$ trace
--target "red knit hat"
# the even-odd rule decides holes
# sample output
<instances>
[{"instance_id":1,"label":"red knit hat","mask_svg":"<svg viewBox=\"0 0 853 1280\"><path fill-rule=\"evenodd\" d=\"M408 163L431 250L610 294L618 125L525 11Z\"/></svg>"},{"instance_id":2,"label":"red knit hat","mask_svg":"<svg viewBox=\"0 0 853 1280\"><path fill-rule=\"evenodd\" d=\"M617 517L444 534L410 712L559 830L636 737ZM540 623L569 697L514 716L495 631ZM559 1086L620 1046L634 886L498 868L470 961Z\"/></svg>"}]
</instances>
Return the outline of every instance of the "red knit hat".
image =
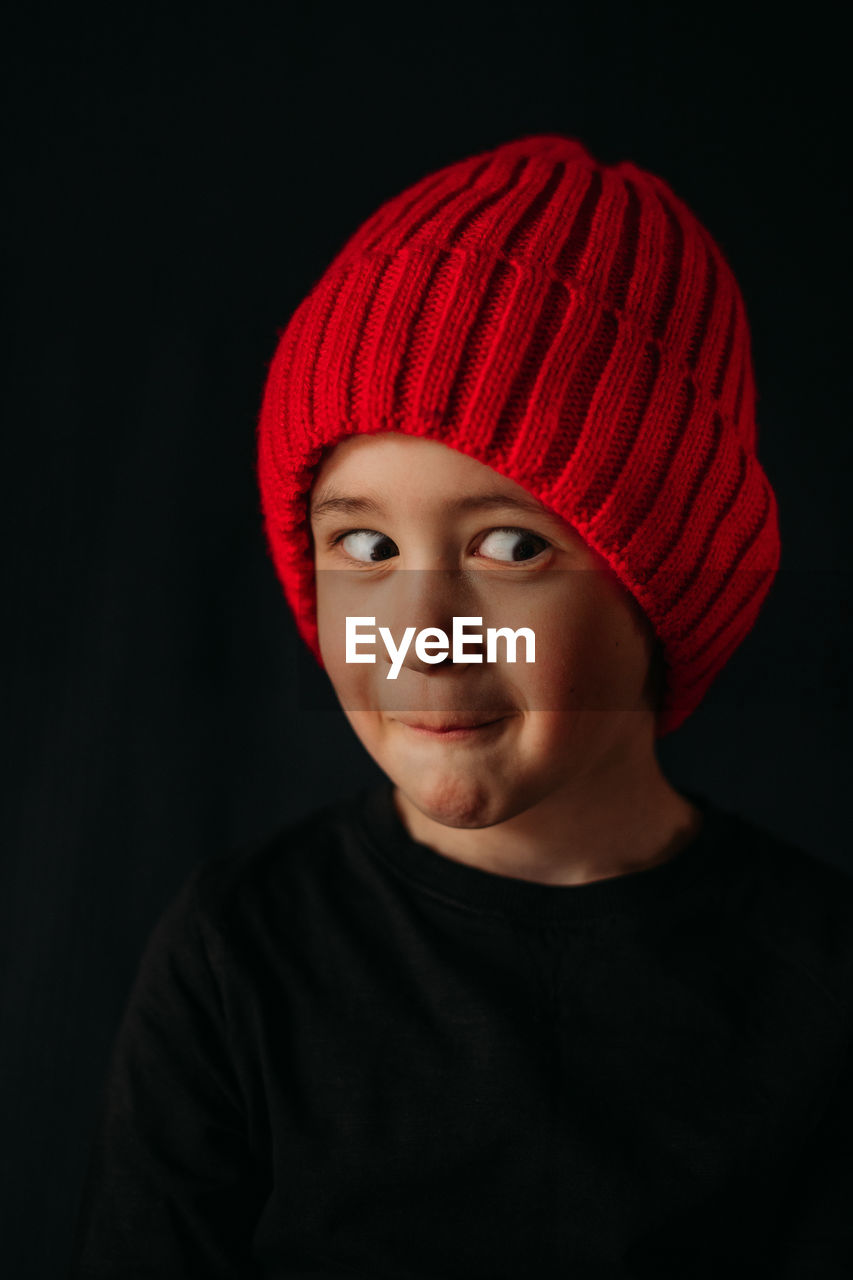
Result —
<instances>
[{"instance_id":1,"label":"red knit hat","mask_svg":"<svg viewBox=\"0 0 853 1280\"><path fill-rule=\"evenodd\" d=\"M641 606L662 644L666 685L656 736L675 730L698 704L713 679L752 627L778 567L780 550L775 496L756 457L755 394L747 316L733 273L709 233L663 180L627 162L603 166L575 138L543 135L523 138L446 166L382 205L347 242L286 324L270 367L258 429L258 477L269 550L301 634L322 666L317 634L312 546L306 500L323 450L350 435L389 430L440 440L518 483L569 524L609 565Z\"/></svg>"}]
</instances>

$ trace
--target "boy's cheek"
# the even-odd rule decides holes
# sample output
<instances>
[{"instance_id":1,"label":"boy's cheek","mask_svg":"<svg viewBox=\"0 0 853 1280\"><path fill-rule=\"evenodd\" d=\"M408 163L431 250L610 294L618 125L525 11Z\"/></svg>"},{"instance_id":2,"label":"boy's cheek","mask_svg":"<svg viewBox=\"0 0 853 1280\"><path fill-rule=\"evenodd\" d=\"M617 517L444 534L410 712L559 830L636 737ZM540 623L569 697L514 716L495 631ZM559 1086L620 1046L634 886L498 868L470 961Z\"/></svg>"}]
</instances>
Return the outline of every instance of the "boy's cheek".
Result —
<instances>
[{"instance_id":1,"label":"boy's cheek","mask_svg":"<svg viewBox=\"0 0 853 1280\"><path fill-rule=\"evenodd\" d=\"M588 607L561 618L552 611L530 622L536 629L536 663L508 668L505 676L516 686L527 710L570 713L582 710L624 709L636 704L644 683L649 659L648 647L628 616L601 608L591 601Z\"/></svg>"},{"instance_id":2,"label":"boy's cheek","mask_svg":"<svg viewBox=\"0 0 853 1280\"><path fill-rule=\"evenodd\" d=\"M346 639L345 622L348 613L360 613L352 597L354 593L346 575L332 570L318 570L316 574L316 611L319 643L325 666L330 673L344 664Z\"/></svg>"}]
</instances>

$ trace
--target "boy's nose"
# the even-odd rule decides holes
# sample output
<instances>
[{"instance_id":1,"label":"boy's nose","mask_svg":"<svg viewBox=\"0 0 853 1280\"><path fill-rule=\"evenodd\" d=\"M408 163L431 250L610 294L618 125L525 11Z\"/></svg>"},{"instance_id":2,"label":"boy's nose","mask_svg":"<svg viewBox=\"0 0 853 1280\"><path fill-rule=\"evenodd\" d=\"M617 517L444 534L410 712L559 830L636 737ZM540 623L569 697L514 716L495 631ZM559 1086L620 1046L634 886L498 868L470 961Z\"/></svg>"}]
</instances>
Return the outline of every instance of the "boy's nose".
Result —
<instances>
[{"instance_id":1,"label":"boy's nose","mask_svg":"<svg viewBox=\"0 0 853 1280\"><path fill-rule=\"evenodd\" d=\"M402 663L403 668L419 672L440 672L451 666L469 666L470 661L454 664L452 653L453 619L457 616L481 616L474 591L465 571L457 569L402 570L394 575L393 596L389 602L390 628L399 643L408 627L415 627L415 636L426 629L438 629L447 636L449 644L447 653L440 656L440 661L426 662L419 657L413 640ZM466 640L465 653L484 656L484 641L473 638ZM439 658L439 651L434 648L432 652Z\"/></svg>"}]
</instances>

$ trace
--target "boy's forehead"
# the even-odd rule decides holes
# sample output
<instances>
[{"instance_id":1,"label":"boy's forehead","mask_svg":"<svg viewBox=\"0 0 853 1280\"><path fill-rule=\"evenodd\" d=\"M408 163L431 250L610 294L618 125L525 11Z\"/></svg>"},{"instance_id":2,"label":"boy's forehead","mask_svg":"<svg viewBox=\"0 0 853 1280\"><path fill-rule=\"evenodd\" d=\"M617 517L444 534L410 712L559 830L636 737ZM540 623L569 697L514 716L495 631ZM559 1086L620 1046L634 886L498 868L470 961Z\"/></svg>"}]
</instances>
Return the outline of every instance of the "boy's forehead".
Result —
<instances>
[{"instance_id":1,"label":"boy's forehead","mask_svg":"<svg viewBox=\"0 0 853 1280\"><path fill-rule=\"evenodd\" d=\"M330 449L316 471L310 494L310 519L313 525L325 519L344 518L384 519L404 512L409 515L419 512L448 518L476 513L484 517L509 518L521 525L533 520L545 536L557 535L583 558L603 567L604 563L572 525L519 484L473 458L445 444L392 431L346 438Z\"/></svg>"},{"instance_id":2,"label":"boy's forehead","mask_svg":"<svg viewBox=\"0 0 853 1280\"><path fill-rule=\"evenodd\" d=\"M405 432L384 430L375 432L348 436L330 447L323 459L323 465L334 463L335 466L352 465L366 463L368 458L374 463L380 458L392 461L399 459L409 460L416 455L420 463L428 459L435 465L456 466L471 471L481 470L490 473L491 468L463 452L440 440L413 435Z\"/></svg>"},{"instance_id":3,"label":"boy's forehead","mask_svg":"<svg viewBox=\"0 0 853 1280\"><path fill-rule=\"evenodd\" d=\"M440 494L446 485L455 485L467 492L502 494L544 514L547 508L520 485L458 449L439 441L387 431L373 434L349 437L330 448L315 473L311 491L312 509L329 493L357 485L363 490L399 498L401 493L421 493L432 479Z\"/></svg>"}]
</instances>

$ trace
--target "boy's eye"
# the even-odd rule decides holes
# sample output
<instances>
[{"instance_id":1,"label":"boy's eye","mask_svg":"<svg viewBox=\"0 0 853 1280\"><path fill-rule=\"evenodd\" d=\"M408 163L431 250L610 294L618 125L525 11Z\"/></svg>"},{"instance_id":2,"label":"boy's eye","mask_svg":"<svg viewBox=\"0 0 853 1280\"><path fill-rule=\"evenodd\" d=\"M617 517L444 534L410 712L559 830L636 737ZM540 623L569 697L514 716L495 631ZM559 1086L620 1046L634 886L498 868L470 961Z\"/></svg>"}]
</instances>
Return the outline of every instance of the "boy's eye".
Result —
<instances>
[{"instance_id":1,"label":"boy's eye","mask_svg":"<svg viewBox=\"0 0 853 1280\"><path fill-rule=\"evenodd\" d=\"M510 527L492 529L479 544L478 553L490 559L502 562L523 562L534 558L550 545L545 539L526 529ZM333 539L333 545L340 545L349 557L363 563L379 563L399 554L396 544L386 535L370 529L355 529L341 534Z\"/></svg>"},{"instance_id":2,"label":"boy's eye","mask_svg":"<svg viewBox=\"0 0 853 1280\"><path fill-rule=\"evenodd\" d=\"M347 532L334 540L335 545L340 544L351 558L365 562L379 562L390 558L397 553L396 544L384 534L369 529L360 529Z\"/></svg>"},{"instance_id":3,"label":"boy's eye","mask_svg":"<svg viewBox=\"0 0 853 1280\"><path fill-rule=\"evenodd\" d=\"M489 532L480 544L479 551L486 549L485 553L489 559L508 561L524 561L537 557L549 544L543 538L528 530L508 527L495 529Z\"/></svg>"}]
</instances>

